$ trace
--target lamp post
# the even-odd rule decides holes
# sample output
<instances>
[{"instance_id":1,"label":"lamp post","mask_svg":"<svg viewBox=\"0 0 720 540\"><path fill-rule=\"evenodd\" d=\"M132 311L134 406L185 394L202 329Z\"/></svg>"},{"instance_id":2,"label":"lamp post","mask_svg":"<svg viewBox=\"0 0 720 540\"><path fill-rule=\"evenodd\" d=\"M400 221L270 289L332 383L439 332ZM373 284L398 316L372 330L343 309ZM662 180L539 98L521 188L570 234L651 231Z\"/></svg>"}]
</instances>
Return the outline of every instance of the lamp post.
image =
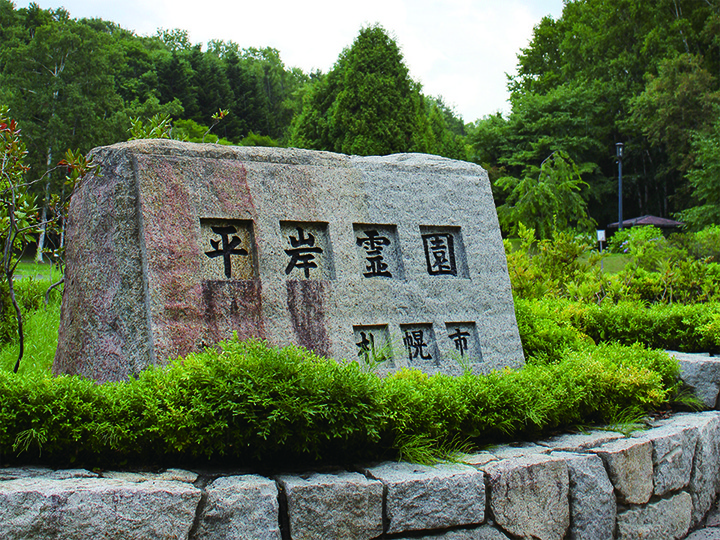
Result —
<instances>
[{"instance_id":1,"label":"lamp post","mask_svg":"<svg viewBox=\"0 0 720 540\"><path fill-rule=\"evenodd\" d=\"M616 153L618 160L618 201L619 223L619 229L617 230L622 230L623 226L623 218L622 195L622 168L623 146L623 142L617 142L616 145Z\"/></svg>"}]
</instances>

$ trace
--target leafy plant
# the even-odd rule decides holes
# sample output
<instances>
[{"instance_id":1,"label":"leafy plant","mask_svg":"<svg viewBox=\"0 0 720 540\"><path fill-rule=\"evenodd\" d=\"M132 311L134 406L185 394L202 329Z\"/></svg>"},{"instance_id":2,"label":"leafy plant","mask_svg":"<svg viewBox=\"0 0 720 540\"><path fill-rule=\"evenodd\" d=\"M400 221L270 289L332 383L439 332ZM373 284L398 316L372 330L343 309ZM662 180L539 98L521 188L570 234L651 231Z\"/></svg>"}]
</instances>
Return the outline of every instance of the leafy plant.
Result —
<instances>
[{"instance_id":1,"label":"leafy plant","mask_svg":"<svg viewBox=\"0 0 720 540\"><path fill-rule=\"evenodd\" d=\"M505 370L484 375L430 376L414 370L403 370L383 378L363 371L356 362L337 363L295 347L275 348L258 341L240 342L232 340L204 352L177 359L165 367L149 368L133 381L99 385L77 377L52 378L43 373L16 375L0 369L0 453L4 462L41 461L52 465L105 466L163 463L259 464L268 467L291 460L297 463L341 463L402 457L421 462L453 457L457 453L510 438L536 437L549 430L606 421L633 407L645 411L671 399L677 384L678 364L662 353L637 346L605 345L570 351L554 363L531 363L521 370Z\"/></svg>"},{"instance_id":2,"label":"leafy plant","mask_svg":"<svg viewBox=\"0 0 720 540\"><path fill-rule=\"evenodd\" d=\"M28 169L24 162L27 153L20 135L20 130L16 121L10 118L8 107L0 106L0 239L2 243L2 279L7 285L8 294L15 313L17 324L17 333L20 345L17 360L14 367L16 373L24 353L24 337L22 312L16 298L14 276L23 248L28 243L29 235L37 230L38 223L35 217L36 209L33 196L28 192L29 184L25 180L24 176Z\"/></svg>"},{"instance_id":3,"label":"leafy plant","mask_svg":"<svg viewBox=\"0 0 720 540\"><path fill-rule=\"evenodd\" d=\"M130 134L129 140L142 139L172 139L172 122L170 116L166 114L162 114L158 113L147 119L143 119L139 117L134 118L130 118L131 125L128 130Z\"/></svg>"}]
</instances>

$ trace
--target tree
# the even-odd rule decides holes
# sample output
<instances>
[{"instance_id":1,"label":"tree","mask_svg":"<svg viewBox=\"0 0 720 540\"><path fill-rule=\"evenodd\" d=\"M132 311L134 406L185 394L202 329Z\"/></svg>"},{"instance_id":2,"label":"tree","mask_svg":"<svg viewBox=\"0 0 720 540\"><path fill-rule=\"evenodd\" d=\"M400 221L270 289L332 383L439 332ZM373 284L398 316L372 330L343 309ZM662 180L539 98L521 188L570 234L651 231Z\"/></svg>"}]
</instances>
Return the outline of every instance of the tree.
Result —
<instances>
[{"instance_id":1,"label":"tree","mask_svg":"<svg viewBox=\"0 0 720 540\"><path fill-rule=\"evenodd\" d=\"M555 229L563 230L573 226L586 230L594 228L594 222L587 215L587 204L578 193L585 184L582 180L579 169L564 151L556 151L543 161L537 178L527 176L521 180L513 177L503 177L498 180L498 186L510 192L505 203L497 208L498 217L503 228L511 233L516 233L520 224L535 231L539 238L550 238Z\"/></svg>"},{"instance_id":2,"label":"tree","mask_svg":"<svg viewBox=\"0 0 720 540\"><path fill-rule=\"evenodd\" d=\"M112 46L112 39L107 25L73 21L65 10L42 12L33 4L25 17L31 38L8 51L3 69L3 83L13 85L16 89L9 98L15 114L24 119L24 136L29 149L28 161L35 179L42 176L45 180L41 189L41 222L45 223L51 194L63 192L64 180L51 172L58 155L67 147L81 148L86 151L95 146L116 141L114 115L122 106L122 99L116 94L111 69L118 52ZM41 261L46 233L43 225L38 242L37 258Z\"/></svg>"},{"instance_id":3,"label":"tree","mask_svg":"<svg viewBox=\"0 0 720 540\"><path fill-rule=\"evenodd\" d=\"M291 143L311 148L361 155L386 154L410 150L416 126L416 116L419 92L419 86L411 80L398 46L382 27L376 25L362 29L351 47L344 51L335 65L326 77L316 83L305 101L302 113L297 120Z\"/></svg>"},{"instance_id":4,"label":"tree","mask_svg":"<svg viewBox=\"0 0 720 540\"><path fill-rule=\"evenodd\" d=\"M644 91L633 100L631 121L635 123L651 145L663 151L666 156L665 164L656 170L656 181L666 193L675 193L675 198L682 208L688 204L688 195L684 176L693 162L691 140L696 134L708 131L715 107L720 101L720 91L716 90L715 78L702 65L702 57L684 53L660 61L657 76L650 75Z\"/></svg>"},{"instance_id":5,"label":"tree","mask_svg":"<svg viewBox=\"0 0 720 540\"><path fill-rule=\"evenodd\" d=\"M689 141L700 117L708 118L703 100L718 90L718 81L705 75L720 73L720 7L714 2L699 0L624 0L620 3L601 0L575 0L565 2L562 16L556 20L546 17L536 26L529 46L518 54L518 74L509 81L512 111L503 122L495 121L476 124L473 144L475 158L498 172L503 167L511 177L522 178L545 156L558 149L566 151L578 165L588 186L582 189L593 217L602 222L614 220L617 170L614 154L615 142L625 142L626 155L623 161L625 208L629 213L667 216L688 204L684 193L687 188L683 168L688 166ZM497 142L490 141L489 149L477 146L488 145L487 137L492 131L500 136Z\"/></svg>"},{"instance_id":6,"label":"tree","mask_svg":"<svg viewBox=\"0 0 720 540\"><path fill-rule=\"evenodd\" d=\"M715 224L720 224L720 118L720 107L716 107L714 116L716 119L708 133L696 134L692 142L692 146L696 156L695 164L690 170L687 177L693 190L693 195L699 204L680 213L679 217L694 229L700 229L705 226Z\"/></svg>"},{"instance_id":7,"label":"tree","mask_svg":"<svg viewBox=\"0 0 720 540\"><path fill-rule=\"evenodd\" d=\"M13 371L17 373L24 351L24 337L22 313L16 299L14 285L14 274L20 260L20 256L30 234L36 231L37 225L32 218L36 211L33 198L28 191L29 184L24 180L28 168L24 163L27 152L20 136L20 130L17 122L10 117L7 106L0 106L0 241L2 241L2 280L7 283L9 297L15 313L18 326L19 354Z\"/></svg>"}]
</instances>

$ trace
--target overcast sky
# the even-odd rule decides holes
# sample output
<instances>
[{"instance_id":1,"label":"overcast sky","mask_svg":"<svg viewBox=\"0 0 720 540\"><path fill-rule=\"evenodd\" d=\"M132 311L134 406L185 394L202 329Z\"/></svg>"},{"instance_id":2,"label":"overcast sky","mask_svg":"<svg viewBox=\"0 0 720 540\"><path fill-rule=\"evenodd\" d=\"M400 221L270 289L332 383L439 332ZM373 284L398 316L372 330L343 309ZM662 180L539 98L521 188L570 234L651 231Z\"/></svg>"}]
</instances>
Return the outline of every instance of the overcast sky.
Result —
<instances>
[{"instance_id":1,"label":"overcast sky","mask_svg":"<svg viewBox=\"0 0 720 540\"><path fill-rule=\"evenodd\" d=\"M318 68L324 72L330 69L343 49L351 44L363 26L378 22L393 35L401 48L413 79L421 83L426 95L441 96L467 123L498 111L509 111L506 74L515 72L518 50L527 45L535 25L547 14L557 19L562 13L563 0L368 0L348 2L340 0L80 0L35 0L43 9L65 7L73 18L97 17L112 21L141 35L154 35L158 28L188 30L191 42L204 44L213 39L231 40L243 47L275 47L287 67L298 67L307 72ZM16 7L27 7L29 2L16 0Z\"/></svg>"}]
</instances>

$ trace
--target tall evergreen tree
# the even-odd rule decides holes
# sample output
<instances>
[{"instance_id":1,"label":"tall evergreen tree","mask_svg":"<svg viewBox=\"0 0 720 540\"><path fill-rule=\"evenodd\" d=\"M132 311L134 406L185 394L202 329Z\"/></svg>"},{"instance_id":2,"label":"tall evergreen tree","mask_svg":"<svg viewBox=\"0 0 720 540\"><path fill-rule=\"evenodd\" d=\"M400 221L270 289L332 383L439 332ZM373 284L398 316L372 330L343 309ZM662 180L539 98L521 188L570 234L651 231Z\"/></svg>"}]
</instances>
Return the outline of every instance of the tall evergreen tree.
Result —
<instances>
[{"instance_id":1,"label":"tall evergreen tree","mask_svg":"<svg viewBox=\"0 0 720 540\"><path fill-rule=\"evenodd\" d=\"M296 123L291 143L306 147L360 155L383 154L408 151L412 148L419 94L419 86L412 81L398 46L383 28L377 25L362 29L351 47L344 51L332 70L321 80L317 82L305 100L304 108Z\"/></svg>"}]
</instances>

